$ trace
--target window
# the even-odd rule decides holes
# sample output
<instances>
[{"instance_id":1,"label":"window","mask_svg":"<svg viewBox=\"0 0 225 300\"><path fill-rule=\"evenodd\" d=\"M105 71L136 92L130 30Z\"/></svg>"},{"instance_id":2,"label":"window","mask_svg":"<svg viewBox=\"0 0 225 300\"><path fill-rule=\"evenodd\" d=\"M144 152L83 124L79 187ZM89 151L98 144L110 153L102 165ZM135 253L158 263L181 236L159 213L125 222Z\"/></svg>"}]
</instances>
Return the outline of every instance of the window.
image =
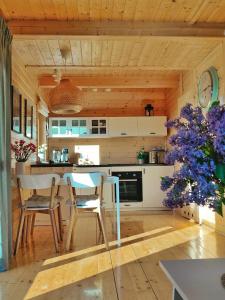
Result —
<instances>
[{"instance_id":1,"label":"window","mask_svg":"<svg viewBox=\"0 0 225 300\"><path fill-rule=\"evenodd\" d=\"M78 164L99 165L100 163L100 146L98 145L79 145L75 146L75 153L79 155Z\"/></svg>"}]
</instances>

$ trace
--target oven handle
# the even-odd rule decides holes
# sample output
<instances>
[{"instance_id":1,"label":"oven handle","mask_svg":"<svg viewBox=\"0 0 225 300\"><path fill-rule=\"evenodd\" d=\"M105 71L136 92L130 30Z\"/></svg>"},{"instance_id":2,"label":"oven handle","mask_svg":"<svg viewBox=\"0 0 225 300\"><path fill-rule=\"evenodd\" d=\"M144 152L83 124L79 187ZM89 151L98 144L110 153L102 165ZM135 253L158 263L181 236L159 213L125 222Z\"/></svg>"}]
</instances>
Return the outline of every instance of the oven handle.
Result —
<instances>
[{"instance_id":1,"label":"oven handle","mask_svg":"<svg viewBox=\"0 0 225 300\"><path fill-rule=\"evenodd\" d=\"M137 181L137 179L119 179L120 182L133 182Z\"/></svg>"}]
</instances>

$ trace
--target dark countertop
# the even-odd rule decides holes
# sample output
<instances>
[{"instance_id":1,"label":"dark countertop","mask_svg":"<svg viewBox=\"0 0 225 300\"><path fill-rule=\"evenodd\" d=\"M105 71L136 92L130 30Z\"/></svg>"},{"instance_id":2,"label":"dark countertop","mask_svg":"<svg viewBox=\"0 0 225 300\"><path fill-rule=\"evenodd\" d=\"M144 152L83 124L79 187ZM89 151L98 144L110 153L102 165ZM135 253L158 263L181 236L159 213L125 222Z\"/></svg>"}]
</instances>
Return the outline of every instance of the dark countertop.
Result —
<instances>
[{"instance_id":1,"label":"dark countertop","mask_svg":"<svg viewBox=\"0 0 225 300\"><path fill-rule=\"evenodd\" d=\"M72 163L35 163L30 165L32 166L30 167L73 167L74 164Z\"/></svg>"},{"instance_id":2,"label":"dark countertop","mask_svg":"<svg viewBox=\"0 0 225 300\"><path fill-rule=\"evenodd\" d=\"M89 167L116 167L133 166L137 167L146 166L168 166L165 164L146 164L148 163L144 164L134 164L136 163L132 164L131 163L129 164L122 164L116 163L118 164L114 163L116 164L108 164L92 165L80 165L74 164L74 167L82 168Z\"/></svg>"},{"instance_id":3,"label":"dark countertop","mask_svg":"<svg viewBox=\"0 0 225 300\"><path fill-rule=\"evenodd\" d=\"M96 167L115 167L134 166L138 167L145 166L169 166L165 164L118 164L109 164L91 165L81 165L70 163L34 163L36 164L31 164L31 167L74 167L72 166L79 168Z\"/></svg>"}]
</instances>

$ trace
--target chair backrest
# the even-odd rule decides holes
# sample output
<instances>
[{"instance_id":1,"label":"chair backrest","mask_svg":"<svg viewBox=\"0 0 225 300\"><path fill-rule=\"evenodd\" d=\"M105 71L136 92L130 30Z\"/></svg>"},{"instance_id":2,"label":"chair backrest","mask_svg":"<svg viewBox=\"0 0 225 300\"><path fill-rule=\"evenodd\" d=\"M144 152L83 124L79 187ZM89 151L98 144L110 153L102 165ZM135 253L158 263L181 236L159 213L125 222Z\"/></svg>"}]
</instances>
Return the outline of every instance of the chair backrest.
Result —
<instances>
[{"instance_id":1,"label":"chair backrest","mask_svg":"<svg viewBox=\"0 0 225 300\"><path fill-rule=\"evenodd\" d=\"M72 187L81 189L85 189L99 187L102 185L103 175L103 173L99 172L91 172L87 173L65 173L64 175L64 179L67 183L69 178L70 182L70 183Z\"/></svg>"},{"instance_id":2,"label":"chair backrest","mask_svg":"<svg viewBox=\"0 0 225 300\"><path fill-rule=\"evenodd\" d=\"M47 189L52 187L52 182L54 177L55 179L55 185L58 185L60 181L60 176L57 174L41 174L43 175L37 174L39 175L18 175L17 177L20 181L20 187L23 189L29 189L33 190L40 189Z\"/></svg>"}]
</instances>

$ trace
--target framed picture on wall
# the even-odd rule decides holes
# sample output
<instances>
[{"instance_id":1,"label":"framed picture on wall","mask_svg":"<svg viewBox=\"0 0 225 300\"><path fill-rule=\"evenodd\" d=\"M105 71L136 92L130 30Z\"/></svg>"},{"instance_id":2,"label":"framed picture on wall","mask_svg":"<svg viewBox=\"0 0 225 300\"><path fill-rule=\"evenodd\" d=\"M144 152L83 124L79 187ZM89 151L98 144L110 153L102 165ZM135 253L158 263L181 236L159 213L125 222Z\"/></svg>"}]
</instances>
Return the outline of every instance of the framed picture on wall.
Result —
<instances>
[{"instance_id":1,"label":"framed picture on wall","mask_svg":"<svg viewBox=\"0 0 225 300\"><path fill-rule=\"evenodd\" d=\"M25 136L28 138L32 139L33 137L33 107L30 102L26 99L24 101L24 120Z\"/></svg>"},{"instance_id":2,"label":"framed picture on wall","mask_svg":"<svg viewBox=\"0 0 225 300\"><path fill-rule=\"evenodd\" d=\"M11 130L17 133L21 133L22 131L22 96L14 86L11 86Z\"/></svg>"}]
</instances>

